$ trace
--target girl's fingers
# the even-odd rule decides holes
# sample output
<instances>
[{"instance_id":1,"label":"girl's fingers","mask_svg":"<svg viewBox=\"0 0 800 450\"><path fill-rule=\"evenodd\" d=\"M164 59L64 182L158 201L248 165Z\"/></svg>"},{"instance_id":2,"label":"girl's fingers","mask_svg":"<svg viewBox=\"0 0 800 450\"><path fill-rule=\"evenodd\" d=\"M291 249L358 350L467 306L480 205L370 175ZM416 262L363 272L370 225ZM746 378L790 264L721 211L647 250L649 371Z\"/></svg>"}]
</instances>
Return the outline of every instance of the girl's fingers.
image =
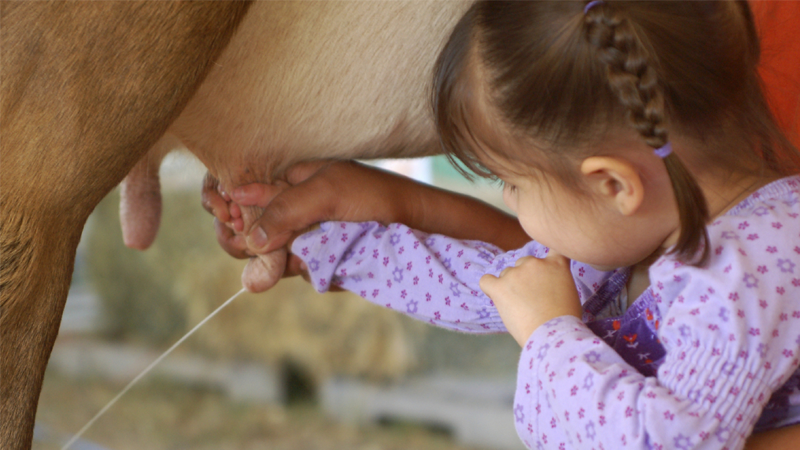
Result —
<instances>
[{"instance_id":1,"label":"girl's fingers","mask_svg":"<svg viewBox=\"0 0 800 450\"><path fill-rule=\"evenodd\" d=\"M228 204L217 191L215 187L213 188L207 187L205 184L201 193L201 203L204 209L222 222L229 222L231 218L229 212Z\"/></svg>"},{"instance_id":2,"label":"girl's fingers","mask_svg":"<svg viewBox=\"0 0 800 450\"><path fill-rule=\"evenodd\" d=\"M513 267L518 267L530 260L536 259L536 258L529 256L519 258L515 263L515 266ZM504 271L507 270L506 268Z\"/></svg>"},{"instance_id":3,"label":"girl's fingers","mask_svg":"<svg viewBox=\"0 0 800 450\"><path fill-rule=\"evenodd\" d=\"M564 260L569 261L569 258L568 258L563 255L552 249L549 249L547 254L544 259L559 260Z\"/></svg>"},{"instance_id":4,"label":"girl's fingers","mask_svg":"<svg viewBox=\"0 0 800 450\"><path fill-rule=\"evenodd\" d=\"M554 251L554 250L550 249L544 260L557 265L564 269L569 270L571 265L571 260L563 255Z\"/></svg>"},{"instance_id":5,"label":"girl's fingers","mask_svg":"<svg viewBox=\"0 0 800 450\"><path fill-rule=\"evenodd\" d=\"M312 178L277 194L258 220L247 233L247 241L251 250L255 253L260 254L268 253L285 245L299 233L316 223L329 219L330 215L331 205L335 203L337 193L326 180Z\"/></svg>"},{"instance_id":6,"label":"girl's fingers","mask_svg":"<svg viewBox=\"0 0 800 450\"><path fill-rule=\"evenodd\" d=\"M494 289L498 282L500 282L500 278L494 276L490 274L484 274L479 280L479 287L488 297L493 298ZM504 274L501 272L500 277Z\"/></svg>"},{"instance_id":7,"label":"girl's fingers","mask_svg":"<svg viewBox=\"0 0 800 450\"><path fill-rule=\"evenodd\" d=\"M240 206L236 203L230 203L229 206L229 213L232 218L241 218L242 214Z\"/></svg>"},{"instance_id":8,"label":"girl's fingers","mask_svg":"<svg viewBox=\"0 0 800 450\"><path fill-rule=\"evenodd\" d=\"M233 218L231 221L232 226L233 230L237 232L238 233L242 233L244 229L244 220L241 218Z\"/></svg>"},{"instance_id":9,"label":"girl's fingers","mask_svg":"<svg viewBox=\"0 0 800 450\"><path fill-rule=\"evenodd\" d=\"M246 244L243 236L237 234L222 222L215 218L214 221L214 226L218 242L225 252L237 259L245 259L251 256L247 250Z\"/></svg>"},{"instance_id":10,"label":"girl's fingers","mask_svg":"<svg viewBox=\"0 0 800 450\"><path fill-rule=\"evenodd\" d=\"M284 272L283 277L293 277L299 275L303 275L307 273L307 269L304 264L300 258L293 254L289 254L287 260L286 268Z\"/></svg>"},{"instance_id":11,"label":"girl's fingers","mask_svg":"<svg viewBox=\"0 0 800 450\"><path fill-rule=\"evenodd\" d=\"M275 196L276 196L288 186L284 183L267 184L255 183L237 187L231 194L232 200L242 206L254 206L266 208Z\"/></svg>"}]
</instances>

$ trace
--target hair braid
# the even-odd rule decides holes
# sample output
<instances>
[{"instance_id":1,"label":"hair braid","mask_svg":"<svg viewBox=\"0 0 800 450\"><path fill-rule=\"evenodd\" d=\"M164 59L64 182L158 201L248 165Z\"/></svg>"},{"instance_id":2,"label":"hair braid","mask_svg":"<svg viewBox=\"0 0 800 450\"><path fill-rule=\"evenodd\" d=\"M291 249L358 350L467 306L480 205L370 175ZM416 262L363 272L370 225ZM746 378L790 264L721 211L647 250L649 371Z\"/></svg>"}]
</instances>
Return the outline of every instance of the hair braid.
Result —
<instances>
[{"instance_id":1,"label":"hair braid","mask_svg":"<svg viewBox=\"0 0 800 450\"><path fill-rule=\"evenodd\" d=\"M650 147L659 148L668 143L668 134L664 124L664 94L659 82L656 70L646 48L628 19L604 2L589 9L585 14L586 37L589 43L597 49L599 60L605 64L609 85L626 111L628 121L639 133ZM679 212L681 227L679 240L675 247L679 258L686 262L702 264L707 261L709 254L706 224L710 218L705 198L695 179L673 152L665 158L665 165L671 181ZM702 255L697 254L702 248Z\"/></svg>"}]
</instances>

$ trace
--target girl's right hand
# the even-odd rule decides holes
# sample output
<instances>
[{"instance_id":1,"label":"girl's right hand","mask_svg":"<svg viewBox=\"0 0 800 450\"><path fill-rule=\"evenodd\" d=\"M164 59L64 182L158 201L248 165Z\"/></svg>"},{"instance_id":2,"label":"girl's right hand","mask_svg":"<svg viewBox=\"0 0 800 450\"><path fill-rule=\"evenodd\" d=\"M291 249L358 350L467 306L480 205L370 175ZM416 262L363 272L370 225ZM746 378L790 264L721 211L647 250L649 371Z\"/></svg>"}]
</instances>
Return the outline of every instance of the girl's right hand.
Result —
<instances>
[{"instance_id":1,"label":"girl's right hand","mask_svg":"<svg viewBox=\"0 0 800 450\"><path fill-rule=\"evenodd\" d=\"M203 182L201 193L201 203L204 209L214 217L214 226L218 242L223 249L232 256L238 259L243 259L254 256L247 251L244 236L240 233L243 229L243 222L240 208L236 204L231 202L230 196L220 188L218 180L207 172Z\"/></svg>"},{"instance_id":2,"label":"girl's right hand","mask_svg":"<svg viewBox=\"0 0 800 450\"><path fill-rule=\"evenodd\" d=\"M263 215L244 232L247 251L256 254L265 254L290 244L295 237L307 231L311 226L324 221L348 221L353 222L376 221L385 224L397 222L407 222L416 202L413 196L416 190L411 187L417 183L408 178L352 161L319 161L298 164L287 170L285 188L256 184L242 186L233 190L230 195L233 202L242 206L257 206L265 209Z\"/></svg>"},{"instance_id":3,"label":"girl's right hand","mask_svg":"<svg viewBox=\"0 0 800 450\"><path fill-rule=\"evenodd\" d=\"M202 206L215 217L214 223L218 242L223 249L232 256L240 259L266 254L285 246L290 246L293 239L317 223L330 220L353 221L378 221L385 224L404 221L413 201L408 198L415 182L407 178L354 162L330 161L318 161L294 165L286 173L286 182L280 180L274 184L253 183L236 188L229 194L220 190L217 181L207 174L202 191ZM246 225L242 219L241 207L254 206L264 209L263 215L252 224ZM299 260L290 256L284 276L302 274L299 264Z\"/></svg>"},{"instance_id":4,"label":"girl's right hand","mask_svg":"<svg viewBox=\"0 0 800 450\"><path fill-rule=\"evenodd\" d=\"M550 249L545 258L524 257L517 260L515 266L505 268L497 277L487 274L480 278L480 288L494 303L508 331L522 348L536 329L550 320L563 316L582 317L582 308L570 268L570 260Z\"/></svg>"}]
</instances>

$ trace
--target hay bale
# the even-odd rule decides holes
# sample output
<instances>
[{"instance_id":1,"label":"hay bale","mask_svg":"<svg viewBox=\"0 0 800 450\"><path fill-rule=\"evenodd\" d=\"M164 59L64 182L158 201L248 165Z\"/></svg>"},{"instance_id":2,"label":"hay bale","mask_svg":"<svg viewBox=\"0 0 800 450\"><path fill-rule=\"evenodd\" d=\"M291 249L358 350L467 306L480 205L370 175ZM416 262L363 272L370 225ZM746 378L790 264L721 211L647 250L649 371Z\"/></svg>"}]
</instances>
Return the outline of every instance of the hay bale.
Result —
<instances>
[{"instance_id":1,"label":"hay bale","mask_svg":"<svg viewBox=\"0 0 800 450\"><path fill-rule=\"evenodd\" d=\"M152 248L144 252L127 249L122 243L118 214L119 195L114 191L99 205L88 226L87 271L102 304L109 334L112 338L140 341L164 347L172 342L241 288L240 277L244 262L232 259L217 246L210 216L201 208L197 193L174 191L163 194L164 210L160 232ZM424 324L371 304L350 293L318 294L299 278L284 280L266 294L245 294L217 316L185 344L196 350L215 357L265 361L276 364L288 361L303 368L317 380L337 373L381 380L392 380L404 376L418 366L418 357L427 329Z\"/></svg>"}]
</instances>

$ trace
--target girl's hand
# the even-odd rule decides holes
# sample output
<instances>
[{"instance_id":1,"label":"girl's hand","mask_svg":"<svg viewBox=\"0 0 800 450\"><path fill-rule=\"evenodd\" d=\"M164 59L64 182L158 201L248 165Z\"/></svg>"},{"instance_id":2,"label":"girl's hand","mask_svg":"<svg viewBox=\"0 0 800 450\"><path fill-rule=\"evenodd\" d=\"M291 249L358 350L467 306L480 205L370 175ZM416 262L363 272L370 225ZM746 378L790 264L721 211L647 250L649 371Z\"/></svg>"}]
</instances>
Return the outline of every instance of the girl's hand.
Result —
<instances>
[{"instance_id":1,"label":"girl's hand","mask_svg":"<svg viewBox=\"0 0 800 450\"><path fill-rule=\"evenodd\" d=\"M480 278L480 286L484 293L492 299L507 329L522 347L538 327L550 320L561 316L570 315L580 318L582 314L581 306L570 268L570 260L550 249L545 259L526 257L518 259L515 266L503 269L498 278L488 274Z\"/></svg>"},{"instance_id":2,"label":"girl's hand","mask_svg":"<svg viewBox=\"0 0 800 450\"><path fill-rule=\"evenodd\" d=\"M254 191L251 185L240 187L231 192L232 201L242 206L257 206L265 208L261 217L244 231L248 250L256 254L264 254L290 244L291 240L314 224L330 220L358 222L375 221L383 223L404 222L419 202L417 196L420 185L408 178L352 161L317 161L297 164L286 171L287 188L276 192L259 193Z\"/></svg>"},{"instance_id":3,"label":"girl's hand","mask_svg":"<svg viewBox=\"0 0 800 450\"><path fill-rule=\"evenodd\" d=\"M214 217L214 226L218 243L227 253L236 258L243 259L253 256L246 248L245 238L242 234L244 223L239 206L231 201L230 196L220 188L218 180L207 173L203 182L201 194L201 203L204 209Z\"/></svg>"},{"instance_id":4,"label":"girl's hand","mask_svg":"<svg viewBox=\"0 0 800 450\"><path fill-rule=\"evenodd\" d=\"M409 179L353 162L318 161L298 164L286 171L286 181L277 181L273 184L254 183L237 187L229 193L221 191L218 180L207 174L202 191L202 206L215 217L214 223L218 244L234 258L251 258L250 268L257 256L266 255L283 248L289 249L294 238L303 233L320 221L329 220L360 221L375 220L386 223L402 220L407 204L414 203L409 197L417 184ZM263 271L246 269L242 279L251 291L260 291L271 287L272 281L265 283L257 278L266 276ZM282 276L307 275L298 257L289 254ZM248 207L260 208L265 213L254 222L245 220L242 210ZM268 242L270 248L264 248L263 236L268 233L271 238ZM276 274L269 273L269 280L276 279ZM260 230L263 240L257 240Z\"/></svg>"},{"instance_id":5,"label":"girl's hand","mask_svg":"<svg viewBox=\"0 0 800 450\"><path fill-rule=\"evenodd\" d=\"M250 251L247 247L244 231L244 221L240 205L228 194L220 189L218 181L208 173L204 181L202 191L202 205L206 211L214 216L214 226L218 242L223 249L232 256L239 259L252 259L248 266L253 265L257 255ZM279 181L274 184L254 183L237 187L235 197L242 201L242 205L264 207L279 193L289 187L285 182ZM289 277L301 275L308 281L308 274L300 259L294 255L288 254L282 277ZM267 287L261 280L253 279L265 275L257 270L252 270L249 266L243 274L243 281L252 292L259 292ZM331 287L331 291L340 290L335 287Z\"/></svg>"},{"instance_id":6,"label":"girl's hand","mask_svg":"<svg viewBox=\"0 0 800 450\"><path fill-rule=\"evenodd\" d=\"M277 181L271 185L255 183L238 187L227 193L220 191L215 180L208 176L203 189L203 205L215 218L217 238L222 248L234 257L243 258L267 255L280 249L289 249L294 238L319 222L331 220L358 222L375 221L385 224L402 223L424 232L442 234L459 239L482 240L506 249L519 248L530 240L515 218L478 200L423 184L408 178L354 162L342 161L316 161L298 164L286 170L285 181ZM284 276L302 274L298 259L290 254ZM245 219L243 212L252 211L252 207L262 208L261 217ZM269 284L251 281L250 286L265 286Z\"/></svg>"},{"instance_id":7,"label":"girl's hand","mask_svg":"<svg viewBox=\"0 0 800 450\"><path fill-rule=\"evenodd\" d=\"M276 195L289 187L285 182L279 181L273 184L253 183L235 188L235 195L230 195L221 189L217 180L207 173L203 183L201 195L201 202L204 209L215 217L214 226L218 242L223 249L233 257L240 259L257 256L247 248L244 230L245 224L241 206L255 206L264 209Z\"/></svg>"},{"instance_id":8,"label":"girl's hand","mask_svg":"<svg viewBox=\"0 0 800 450\"><path fill-rule=\"evenodd\" d=\"M458 239L481 240L505 249L519 248L530 240L515 217L473 198L417 182L409 178L351 161L317 161L297 164L286 171L286 180L290 187L270 197L263 214L256 222L246 230L248 251L255 254L264 254L286 245L313 224L330 220L355 222L376 221L383 224L402 223L412 228L429 233L443 234ZM242 206L251 206L254 199L241 196L241 187L231 193L232 200Z\"/></svg>"}]
</instances>

